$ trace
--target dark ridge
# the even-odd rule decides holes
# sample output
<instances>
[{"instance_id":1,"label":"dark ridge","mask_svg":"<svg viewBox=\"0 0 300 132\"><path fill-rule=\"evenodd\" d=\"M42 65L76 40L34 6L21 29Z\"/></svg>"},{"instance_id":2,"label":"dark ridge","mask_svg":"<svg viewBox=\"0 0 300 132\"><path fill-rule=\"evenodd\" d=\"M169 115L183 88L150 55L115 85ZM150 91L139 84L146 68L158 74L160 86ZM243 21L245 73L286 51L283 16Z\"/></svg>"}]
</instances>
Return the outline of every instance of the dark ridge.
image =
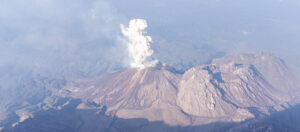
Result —
<instances>
[{"instance_id":1,"label":"dark ridge","mask_svg":"<svg viewBox=\"0 0 300 132\"><path fill-rule=\"evenodd\" d=\"M100 110L91 109L87 109L81 110L75 108L82 102L78 99L70 100L70 104L66 106L60 110L56 110L52 109L44 111L40 111L34 114L34 118L31 118L26 120L15 127L8 126L2 131L7 132L67 132L76 132L80 130L86 123L84 119L86 117L92 117L89 115L93 114L92 118L95 122L88 122L93 124L87 124L91 127L86 127L85 129L80 131L99 132L107 132L111 131L124 132L145 131L168 132L196 132L200 131L211 132L223 132L227 131L234 132L262 132L266 131L275 132L285 132L300 131L300 104L294 106L287 109L283 111L274 113L268 116L261 116L257 118L238 123L236 122L218 122L196 126L170 126L161 121L150 122L145 119L122 119L115 116L109 116L103 115L103 112L96 112ZM255 109L248 108L254 113L259 112Z\"/></svg>"}]
</instances>

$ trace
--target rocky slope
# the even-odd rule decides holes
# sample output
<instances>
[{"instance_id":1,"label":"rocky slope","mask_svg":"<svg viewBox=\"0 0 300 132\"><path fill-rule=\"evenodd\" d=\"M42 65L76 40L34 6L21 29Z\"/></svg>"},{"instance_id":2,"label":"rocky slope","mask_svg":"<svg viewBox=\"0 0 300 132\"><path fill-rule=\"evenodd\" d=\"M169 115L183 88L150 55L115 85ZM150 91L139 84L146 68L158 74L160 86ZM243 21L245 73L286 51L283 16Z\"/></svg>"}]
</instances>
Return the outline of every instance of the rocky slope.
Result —
<instances>
[{"instance_id":1,"label":"rocky slope","mask_svg":"<svg viewBox=\"0 0 300 132\"><path fill-rule=\"evenodd\" d=\"M78 87L71 86L67 86L68 91L76 91L70 93L71 96L83 99L88 102L92 102L99 105L107 107L106 113L109 115L115 115L121 118L145 118L151 121L157 121L162 120L167 122L172 125L187 124L191 123L189 117L184 114L181 110L181 108L176 105L177 91L177 86L180 79L181 75L176 72L173 68L159 64L158 66L151 68L143 69L139 70L135 69L129 69L117 72L102 78L93 80L87 87L86 85Z\"/></svg>"},{"instance_id":2,"label":"rocky slope","mask_svg":"<svg viewBox=\"0 0 300 132\"><path fill-rule=\"evenodd\" d=\"M257 107L262 107L273 106L279 103L283 102L288 101L288 97L281 95L268 84L259 74L252 66L232 63L226 63L221 65L209 65L196 67L189 70L184 74L179 86L178 98L177 99L178 105L182 107L184 111L193 115L202 116L214 117L219 116L224 116L230 114L233 110L238 108Z\"/></svg>"},{"instance_id":3,"label":"rocky slope","mask_svg":"<svg viewBox=\"0 0 300 132\"><path fill-rule=\"evenodd\" d=\"M281 92L288 93L292 93L298 90L299 86L297 77L294 75L291 69L289 69L283 60L271 54L267 53L259 53L257 54L241 54L224 57L225 58L216 59L211 63L214 64L222 64L230 62L234 62L240 64L249 64L254 66L259 72L266 81L274 88L280 91Z\"/></svg>"}]
</instances>

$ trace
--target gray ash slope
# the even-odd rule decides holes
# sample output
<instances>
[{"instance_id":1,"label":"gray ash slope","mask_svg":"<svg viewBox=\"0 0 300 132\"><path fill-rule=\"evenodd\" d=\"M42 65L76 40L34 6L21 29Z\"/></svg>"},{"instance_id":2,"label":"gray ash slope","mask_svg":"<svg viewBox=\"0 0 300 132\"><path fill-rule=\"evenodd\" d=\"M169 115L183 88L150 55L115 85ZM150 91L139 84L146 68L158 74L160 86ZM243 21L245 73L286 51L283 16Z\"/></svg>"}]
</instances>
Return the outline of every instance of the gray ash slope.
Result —
<instances>
[{"instance_id":1,"label":"gray ash slope","mask_svg":"<svg viewBox=\"0 0 300 132\"><path fill-rule=\"evenodd\" d=\"M60 89L50 89L53 95L61 97L76 98L83 101L75 108L81 110L92 110L96 113L101 113L101 117L89 115L79 114L82 123L80 127L76 127L76 131L83 131L88 130L92 131L109 130L120 131L124 130L137 131L150 131L155 130L166 131L161 125L151 125L151 122L161 122L169 126L176 126L189 127L221 122L230 123L246 122L253 119L260 118L265 115L269 115L275 112L285 110L295 103L296 96L295 91L299 91L297 80L281 59L269 54L243 54L217 59L210 64L194 67L183 73L179 73L173 68L164 64L160 64L155 67L138 70L136 69L127 69L97 78L86 78L76 79L66 82L66 85ZM133 119L145 119L150 123L142 123ZM200 131L195 127L192 131ZM183 129L174 129L177 131L183 131ZM212 129L207 129L207 131L215 131ZM127 124L126 120L131 120ZM107 117L116 117L111 119Z\"/></svg>"}]
</instances>

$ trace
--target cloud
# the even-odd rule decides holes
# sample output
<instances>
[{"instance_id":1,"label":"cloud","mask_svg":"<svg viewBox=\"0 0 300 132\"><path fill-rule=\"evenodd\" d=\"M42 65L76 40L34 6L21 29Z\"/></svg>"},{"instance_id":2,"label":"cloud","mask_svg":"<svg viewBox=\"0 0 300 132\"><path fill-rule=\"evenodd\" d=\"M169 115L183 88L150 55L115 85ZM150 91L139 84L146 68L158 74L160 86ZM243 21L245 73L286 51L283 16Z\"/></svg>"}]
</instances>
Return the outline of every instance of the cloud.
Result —
<instances>
[{"instance_id":1,"label":"cloud","mask_svg":"<svg viewBox=\"0 0 300 132\"><path fill-rule=\"evenodd\" d=\"M100 1L92 0L87 1L81 0L68 0L64 1L58 0L30 0L26 1L18 0L13 1L3 0L0 4L0 68L8 65L18 65L18 67L24 67L30 70L37 70L51 72L73 71L85 74L94 74L102 72L101 68L106 70L113 66L122 68L123 62L120 61L123 53L120 48L115 48L122 46L119 41L120 34L119 24L128 20L123 16L118 14L108 1L104 0Z\"/></svg>"}]
</instances>

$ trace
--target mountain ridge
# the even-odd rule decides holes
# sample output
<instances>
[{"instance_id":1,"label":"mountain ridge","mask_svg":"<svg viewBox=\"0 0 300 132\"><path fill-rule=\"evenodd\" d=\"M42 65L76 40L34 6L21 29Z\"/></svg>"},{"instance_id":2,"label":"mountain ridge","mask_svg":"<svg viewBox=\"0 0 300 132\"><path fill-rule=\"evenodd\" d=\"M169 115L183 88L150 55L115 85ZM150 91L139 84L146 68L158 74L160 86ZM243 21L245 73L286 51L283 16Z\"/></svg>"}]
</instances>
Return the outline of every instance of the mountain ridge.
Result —
<instances>
[{"instance_id":1,"label":"mountain ridge","mask_svg":"<svg viewBox=\"0 0 300 132\"><path fill-rule=\"evenodd\" d=\"M112 126L127 130L136 131L141 130L146 131L150 131L154 129L146 124L133 121L136 119L144 119L150 122L162 122L167 125L189 127L215 123L220 122L229 123L237 123L246 122L258 119L270 114L287 109L293 105L299 103L295 100L298 96L293 97L291 91L297 91L297 87L289 87L288 90L283 92L281 87L275 87L270 78L274 69L284 69L279 75L286 79L291 78L292 74L281 60L269 54L244 54L246 55L230 56L214 60L211 64L206 64L193 67L183 73L178 71L167 64L159 63L155 67L151 67L143 69L126 69L102 76L90 78L75 78L63 81L58 80L57 84L54 79L45 84L47 90L51 91L51 95L55 99L47 99L46 104L40 109L54 109L61 110L68 106L69 100L58 98L68 98L82 100L74 109L79 110L89 110L93 111L86 115L82 113L78 113L82 124L79 131L83 131L90 128L101 128L101 130L111 130ZM58 105L51 106L51 102L60 102L59 100L64 101ZM103 123L103 126L95 126L97 121ZM127 124L124 120L132 120L133 122ZM44 81L40 80L38 85L43 85ZM284 84L280 86L297 86ZM91 115L98 115L99 119ZM96 120L95 124L89 120ZM29 119L34 118L34 113ZM17 122L22 125L23 122Z\"/></svg>"}]
</instances>

